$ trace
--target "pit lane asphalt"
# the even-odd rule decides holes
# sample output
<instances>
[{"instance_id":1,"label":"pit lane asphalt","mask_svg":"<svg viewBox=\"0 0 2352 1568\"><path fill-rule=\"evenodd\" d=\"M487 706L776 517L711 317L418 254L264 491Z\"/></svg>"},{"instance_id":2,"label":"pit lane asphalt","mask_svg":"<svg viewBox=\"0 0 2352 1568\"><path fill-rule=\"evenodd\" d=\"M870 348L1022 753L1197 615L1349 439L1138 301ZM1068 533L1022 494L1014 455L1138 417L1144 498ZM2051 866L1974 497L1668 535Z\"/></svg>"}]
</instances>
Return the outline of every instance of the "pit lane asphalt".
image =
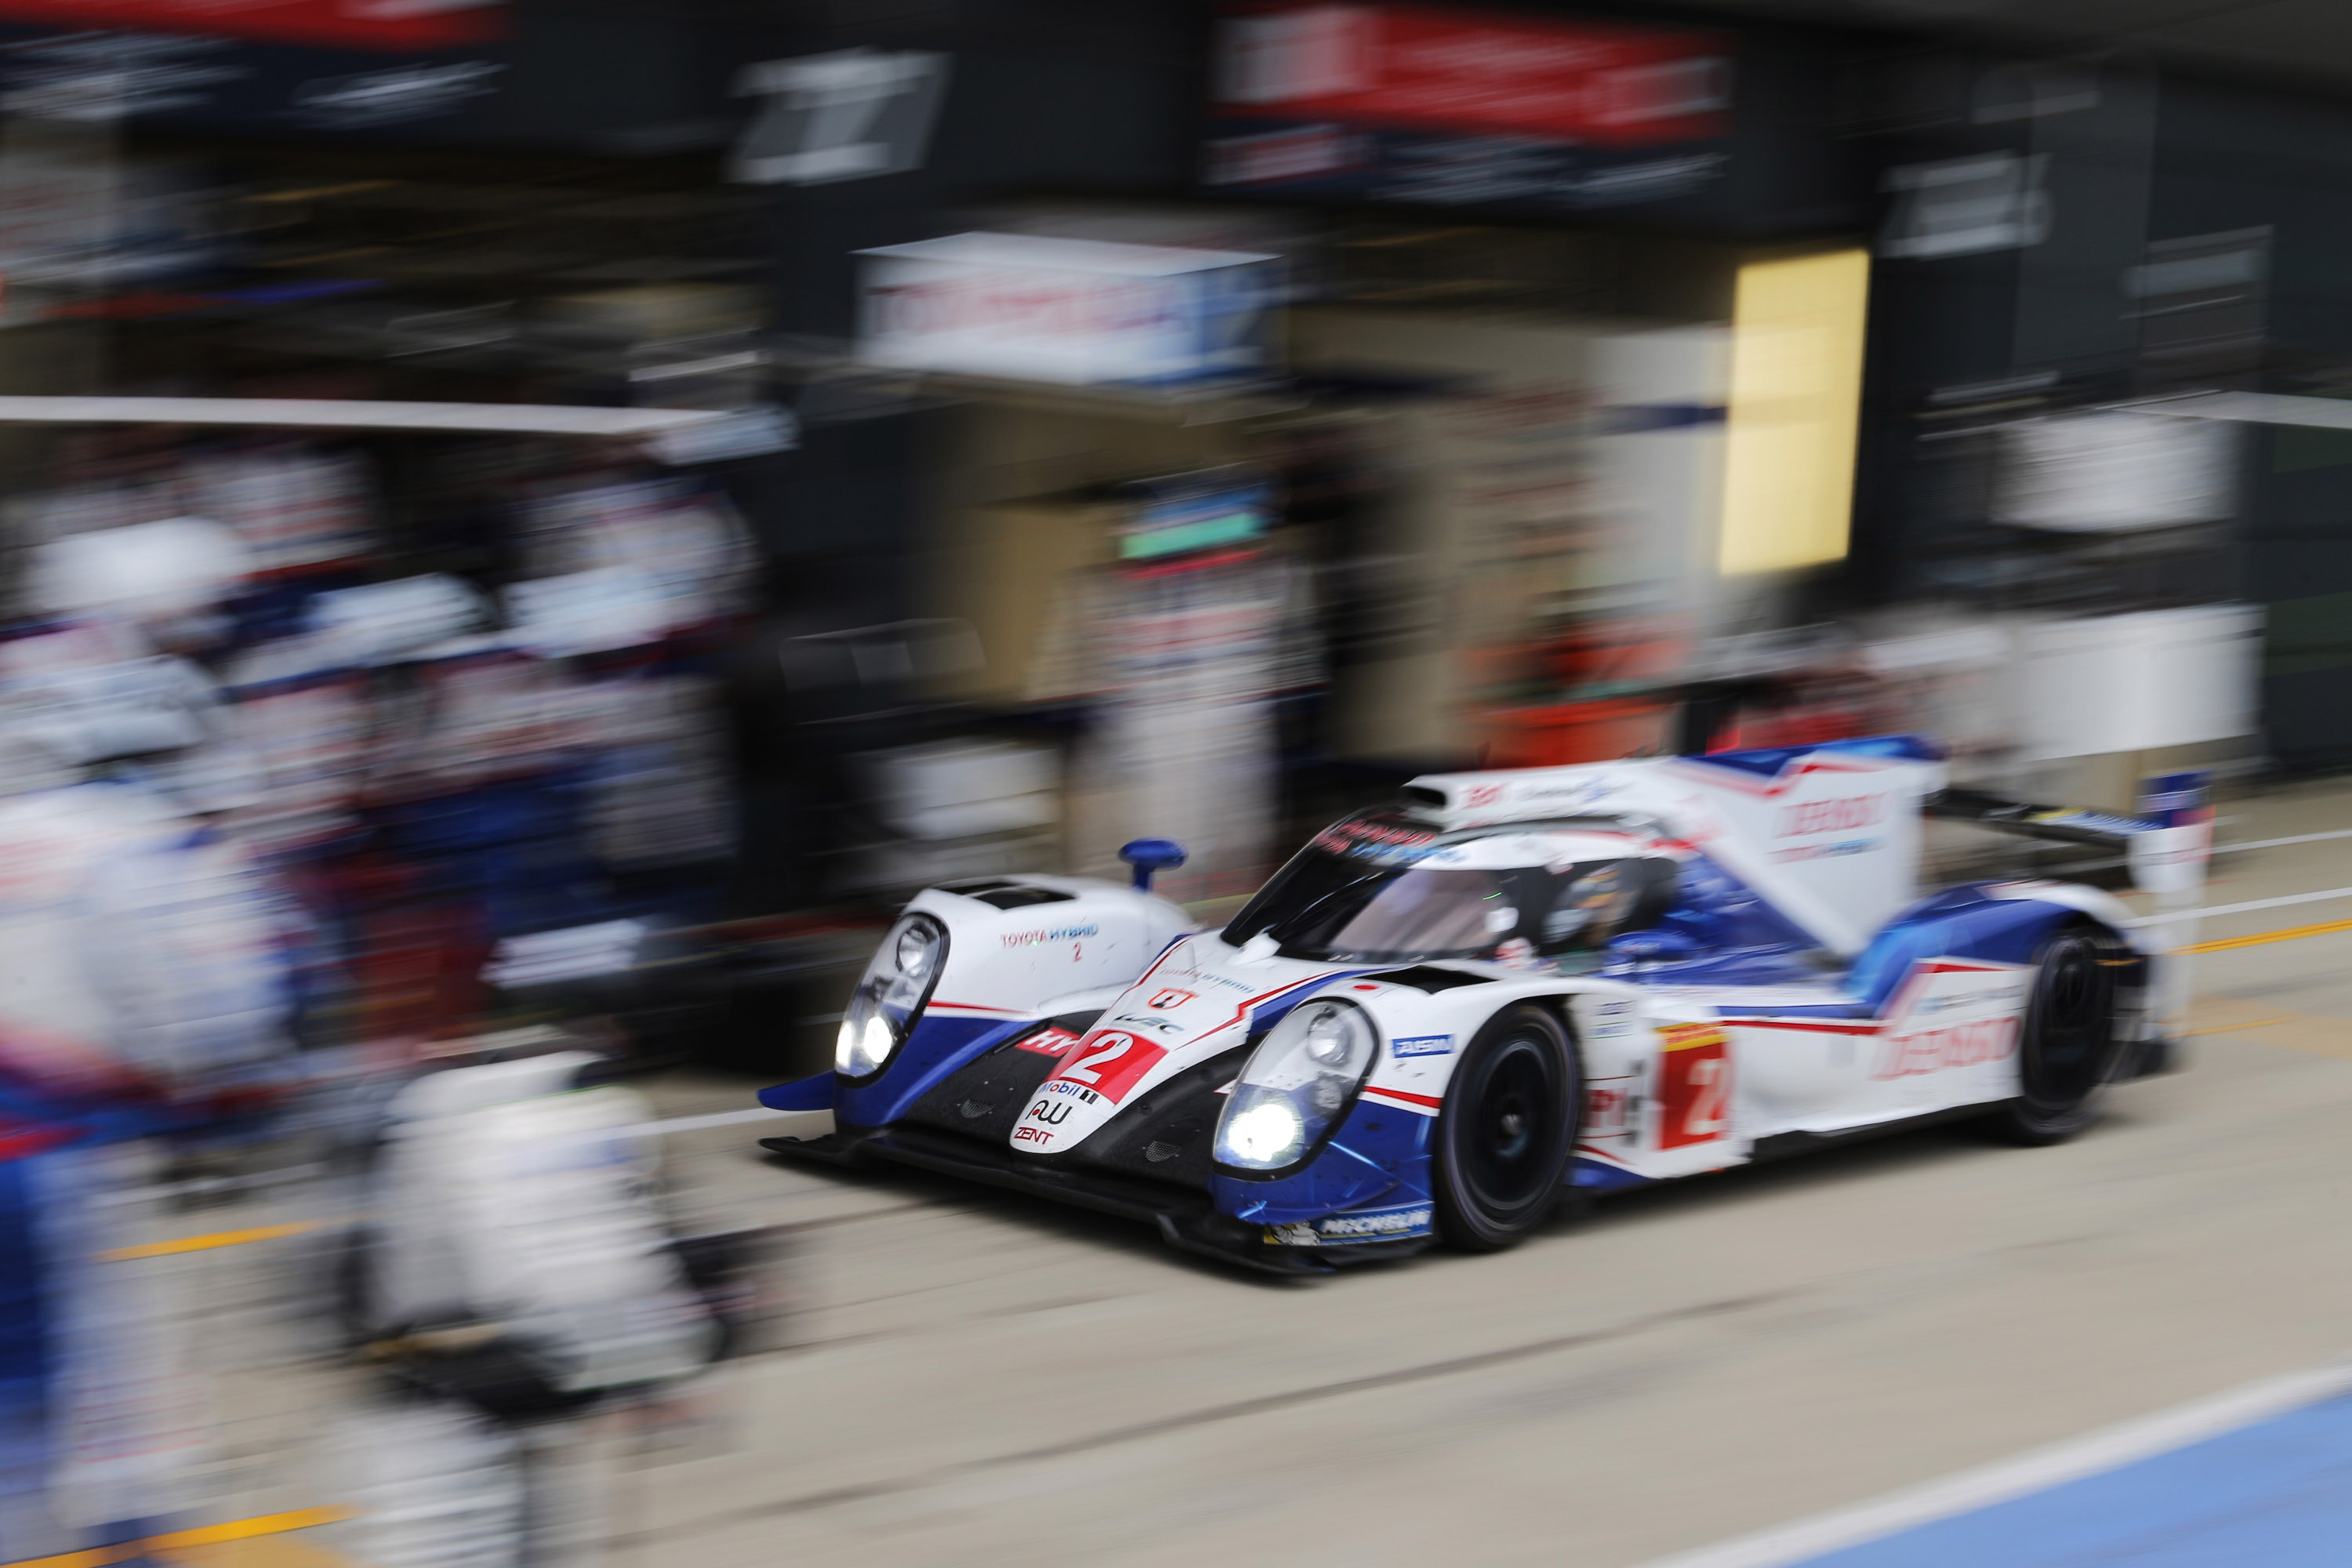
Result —
<instances>
[{"instance_id":1,"label":"pit lane asphalt","mask_svg":"<svg viewBox=\"0 0 2352 1568\"><path fill-rule=\"evenodd\" d=\"M684 1132L667 1141L680 1196L699 1217L788 1227L788 1344L728 1370L724 1450L664 1463L617 1453L605 1506L615 1564L1119 1563L1538 1563L1614 1568L1829 1510L2352 1351L2352 932L2199 957L2188 1070L2118 1089L2097 1129L2055 1150L2007 1150L1946 1128L1624 1196L1498 1258L1428 1256L1303 1284L1260 1280L1167 1250L1146 1228L906 1172L845 1176L765 1161L741 1126ZM2208 902L2352 884L2352 840L2223 858ZM2233 801L2225 838L2271 837L2352 825L2352 790L2330 784ZM731 1109L740 1088L682 1075L656 1088L665 1115ZM2260 914L2208 922L2205 938L2266 930Z\"/></svg>"}]
</instances>

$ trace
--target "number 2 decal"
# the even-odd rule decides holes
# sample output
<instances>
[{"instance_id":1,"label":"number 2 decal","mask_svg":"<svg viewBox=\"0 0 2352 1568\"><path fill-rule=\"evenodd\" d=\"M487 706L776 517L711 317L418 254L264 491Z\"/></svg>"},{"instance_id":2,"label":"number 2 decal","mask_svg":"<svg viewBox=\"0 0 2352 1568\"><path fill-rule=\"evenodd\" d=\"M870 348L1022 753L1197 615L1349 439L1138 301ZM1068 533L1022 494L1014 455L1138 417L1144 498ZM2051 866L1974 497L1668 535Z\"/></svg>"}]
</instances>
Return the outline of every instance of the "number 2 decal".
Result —
<instances>
[{"instance_id":1,"label":"number 2 decal","mask_svg":"<svg viewBox=\"0 0 2352 1568\"><path fill-rule=\"evenodd\" d=\"M1108 1030L1089 1036L1072 1047L1053 1078L1078 1084L1099 1093L1107 1100L1116 1105L1165 1055L1165 1048L1124 1031Z\"/></svg>"},{"instance_id":2,"label":"number 2 decal","mask_svg":"<svg viewBox=\"0 0 2352 1568\"><path fill-rule=\"evenodd\" d=\"M1722 1136L1727 1128L1723 1112L1726 1088L1723 1058L1713 1058L1696 1060L1690 1065L1689 1079L1695 1091L1681 1131L1692 1141L1704 1141Z\"/></svg>"},{"instance_id":3,"label":"number 2 decal","mask_svg":"<svg viewBox=\"0 0 2352 1568\"><path fill-rule=\"evenodd\" d=\"M1731 1079L1727 1037L1721 1030L1708 1025L1679 1025L1662 1027L1657 1098L1661 1115L1657 1144L1661 1151L1722 1140L1729 1134L1728 1100Z\"/></svg>"},{"instance_id":4,"label":"number 2 decal","mask_svg":"<svg viewBox=\"0 0 2352 1568\"><path fill-rule=\"evenodd\" d=\"M1099 1086L1101 1067L1127 1054L1137 1043L1130 1036L1111 1035L1101 1037L1088 1053L1080 1058L1063 1067L1057 1076L1092 1087Z\"/></svg>"}]
</instances>

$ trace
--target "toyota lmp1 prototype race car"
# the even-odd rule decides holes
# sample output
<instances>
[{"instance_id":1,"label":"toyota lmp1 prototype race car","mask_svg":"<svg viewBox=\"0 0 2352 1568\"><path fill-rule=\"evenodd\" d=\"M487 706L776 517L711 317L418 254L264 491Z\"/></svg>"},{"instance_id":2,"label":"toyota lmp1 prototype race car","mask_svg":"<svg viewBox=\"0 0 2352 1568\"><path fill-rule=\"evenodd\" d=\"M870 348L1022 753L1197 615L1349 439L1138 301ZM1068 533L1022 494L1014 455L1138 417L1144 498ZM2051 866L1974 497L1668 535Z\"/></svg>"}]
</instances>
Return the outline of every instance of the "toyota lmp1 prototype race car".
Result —
<instances>
[{"instance_id":1,"label":"toyota lmp1 prototype race car","mask_svg":"<svg viewBox=\"0 0 2352 1568\"><path fill-rule=\"evenodd\" d=\"M1798 748L1419 777L1394 808L1359 812L1321 831L1219 931L1196 931L1181 909L1147 891L1151 866L1181 859L1163 839L1129 845L1138 886L1041 874L973 879L928 889L906 906L866 971L841 1024L835 1071L761 1092L772 1110L834 1111L830 1134L761 1141L776 1154L853 1165L881 1159L1153 1221L1174 1245L1285 1274L1413 1252L1438 1239L1475 1252L1511 1246L1568 1200L1723 1169L1923 1121L1972 1117L2011 1142L2050 1143L2087 1125L2107 1084L2164 1064L2153 1003L2161 958L2108 893L2050 881L1979 882L1916 898L1923 815L1930 810L2050 837L2142 849L2198 828L1947 793L1937 752L1913 737L1890 737Z\"/></svg>"}]
</instances>

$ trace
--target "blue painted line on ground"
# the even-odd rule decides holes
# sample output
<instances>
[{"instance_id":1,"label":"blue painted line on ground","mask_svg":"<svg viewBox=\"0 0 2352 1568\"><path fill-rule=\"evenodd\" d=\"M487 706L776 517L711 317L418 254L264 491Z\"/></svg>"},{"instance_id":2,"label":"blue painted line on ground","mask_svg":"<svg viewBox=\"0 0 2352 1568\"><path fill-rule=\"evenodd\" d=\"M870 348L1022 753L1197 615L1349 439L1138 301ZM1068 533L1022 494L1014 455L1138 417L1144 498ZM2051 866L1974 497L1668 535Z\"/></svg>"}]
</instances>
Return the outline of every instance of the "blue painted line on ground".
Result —
<instances>
[{"instance_id":1,"label":"blue painted line on ground","mask_svg":"<svg viewBox=\"0 0 2352 1568\"><path fill-rule=\"evenodd\" d=\"M1804 1561L1801 1568L2343 1568L2352 1562L2352 1396L2347 1394L2110 1471Z\"/></svg>"}]
</instances>

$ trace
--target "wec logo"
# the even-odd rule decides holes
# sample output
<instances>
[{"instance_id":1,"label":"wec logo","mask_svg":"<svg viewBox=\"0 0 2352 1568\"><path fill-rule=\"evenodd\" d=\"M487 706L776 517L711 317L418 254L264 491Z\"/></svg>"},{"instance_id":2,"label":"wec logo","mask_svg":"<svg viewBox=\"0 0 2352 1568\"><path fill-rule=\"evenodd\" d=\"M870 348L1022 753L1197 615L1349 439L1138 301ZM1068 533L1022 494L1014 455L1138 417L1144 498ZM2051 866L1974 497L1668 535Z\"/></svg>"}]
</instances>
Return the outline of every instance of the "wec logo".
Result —
<instances>
[{"instance_id":1,"label":"wec logo","mask_svg":"<svg viewBox=\"0 0 2352 1568\"><path fill-rule=\"evenodd\" d=\"M1781 807L1774 834L1780 838L1833 831L1846 831L1874 825L1886 817L1887 799L1884 795L1848 797L1803 803Z\"/></svg>"},{"instance_id":2,"label":"wec logo","mask_svg":"<svg viewBox=\"0 0 2352 1568\"><path fill-rule=\"evenodd\" d=\"M2005 1058L2013 1053L2018 1025L2014 1018L1956 1024L1947 1027L1925 1030L1886 1040L1872 1077L1883 1080L1926 1074Z\"/></svg>"}]
</instances>

